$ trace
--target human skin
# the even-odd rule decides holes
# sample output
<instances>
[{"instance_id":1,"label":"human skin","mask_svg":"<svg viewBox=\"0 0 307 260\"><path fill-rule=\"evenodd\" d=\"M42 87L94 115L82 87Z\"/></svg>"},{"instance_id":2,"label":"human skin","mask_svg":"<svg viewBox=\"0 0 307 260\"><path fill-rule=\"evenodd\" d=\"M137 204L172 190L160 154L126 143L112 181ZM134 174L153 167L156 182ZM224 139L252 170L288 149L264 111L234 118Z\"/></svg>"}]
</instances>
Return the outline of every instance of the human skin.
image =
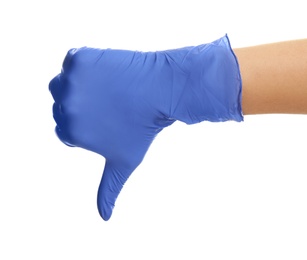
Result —
<instances>
[{"instance_id":1,"label":"human skin","mask_svg":"<svg viewBox=\"0 0 307 260\"><path fill-rule=\"evenodd\" d=\"M242 109L244 115L267 114L281 113L286 114L307 114L307 39L300 39L298 40L293 40L232 49L237 57L240 68L242 81Z\"/></svg>"},{"instance_id":2,"label":"human skin","mask_svg":"<svg viewBox=\"0 0 307 260\"><path fill-rule=\"evenodd\" d=\"M117 197L126 181L143 159L151 143L160 131L177 120L190 124L205 120L214 121L234 120L241 121L243 115L276 113L307 114L307 39L276 43L233 49L237 57L242 79L242 89L237 63L227 45L216 45L219 41L205 49L206 56L193 56L188 60L186 49L179 55L175 55L171 51L158 57L148 52L145 57L140 56L141 62L130 51L118 50L104 52L105 57L101 59L102 50L89 48L73 49L69 52L63 63L63 70L50 83L49 88L54 98L53 115L57 124L56 131L60 139L69 146L77 146L101 154L106 160L101 183L99 187L97 201L99 212L104 220L108 220L111 216ZM181 64L183 60L194 62L187 67L189 74L177 68L177 64ZM206 70L198 70L205 67L210 73L206 74L209 80L200 73ZM194 74L187 87L187 81L194 70L199 73ZM236 108L234 113L228 113L229 107ZM233 104L225 109L224 104ZM241 93L242 95L242 112L241 109ZM198 58L204 57L208 60ZM198 88L200 86L207 89Z\"/></svg>"}]
</instances>

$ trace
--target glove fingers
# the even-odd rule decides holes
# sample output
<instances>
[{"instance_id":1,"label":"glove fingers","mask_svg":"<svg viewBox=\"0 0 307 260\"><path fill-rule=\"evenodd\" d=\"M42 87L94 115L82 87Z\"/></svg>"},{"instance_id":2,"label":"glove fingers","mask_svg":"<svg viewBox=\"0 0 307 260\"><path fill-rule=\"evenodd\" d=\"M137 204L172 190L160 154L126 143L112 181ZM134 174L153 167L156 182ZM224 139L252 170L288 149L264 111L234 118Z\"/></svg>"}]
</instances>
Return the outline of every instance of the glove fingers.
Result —
<instances>
[{"instance_id":1,"label":"glove fingers","mask_svg":"<svg viewBox=\"0 0 307 260\"><path fill-rule=\"evenodd\" d=\"M59 74L51 80L49 84L49 91L50 91L55 102L60 102L61 91L60 86L60 74Z\"/></svg>"},{"instance_id":2,"label":"glove fingers","mask_svg":"<svg viewBox=\"0 0 307 260\"><path fill-rule=\"evenodd\" d=\"M111 164L107 160L99 188L98 190L97 203L99 213L102 218L107 221L111 217L116 200L124 184L132 172L122 171L119 166Z\"/></svg>"}]
</instances>

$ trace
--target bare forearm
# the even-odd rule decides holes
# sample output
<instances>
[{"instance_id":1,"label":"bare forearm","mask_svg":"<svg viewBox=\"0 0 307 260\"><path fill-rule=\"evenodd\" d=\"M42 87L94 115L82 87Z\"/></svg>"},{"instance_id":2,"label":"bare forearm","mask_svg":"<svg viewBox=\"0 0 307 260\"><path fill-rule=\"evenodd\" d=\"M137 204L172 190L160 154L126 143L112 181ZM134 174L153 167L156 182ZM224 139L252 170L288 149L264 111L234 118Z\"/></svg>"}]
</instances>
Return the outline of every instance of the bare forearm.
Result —
<instances>
[{"instance_id":1,"label":"bare forearm","mask_svg":"<svg viewBox=\"0 0 307 260\"><path fill-rule=\"evenodd\" d=\"M242 107L244 115L255 114L282 113L291 114L307 114L307 39L281 42L234 49L236 55L240 66L243 87L242 94Z\"/></svg>"}]
</instances>

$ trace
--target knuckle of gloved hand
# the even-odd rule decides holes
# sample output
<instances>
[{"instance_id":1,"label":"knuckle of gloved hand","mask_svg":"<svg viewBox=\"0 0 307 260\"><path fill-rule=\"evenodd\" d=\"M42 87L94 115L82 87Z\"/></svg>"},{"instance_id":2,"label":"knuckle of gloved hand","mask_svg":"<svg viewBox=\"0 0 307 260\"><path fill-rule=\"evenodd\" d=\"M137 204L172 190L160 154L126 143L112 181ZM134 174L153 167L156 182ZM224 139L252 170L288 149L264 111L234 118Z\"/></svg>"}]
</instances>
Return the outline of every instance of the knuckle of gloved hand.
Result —
<instances>
[{"instance_id":1,"label":"knuckle of gloved hand","mask_svg":"<svg viewBox=\"0 0 307 260\"><path fill-rule=\"evenodd\" d=\"M71 48L67 53L64 59L62 67L62 73L66 73L70 70L73 69L75 64L79 62L77 61L80 60L81 49L82 50L85 48L83 47L81 48Z\"/></svg>"}]
</instances>

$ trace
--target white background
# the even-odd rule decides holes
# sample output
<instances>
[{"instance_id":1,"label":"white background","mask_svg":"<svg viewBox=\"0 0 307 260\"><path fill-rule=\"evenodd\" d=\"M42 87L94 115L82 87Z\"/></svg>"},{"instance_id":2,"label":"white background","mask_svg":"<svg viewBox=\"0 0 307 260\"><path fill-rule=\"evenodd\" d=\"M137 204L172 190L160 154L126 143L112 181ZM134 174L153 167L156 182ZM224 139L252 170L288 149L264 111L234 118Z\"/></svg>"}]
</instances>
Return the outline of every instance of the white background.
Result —
<instances>
[{"instance_id":1,"label":"white background","mask_svg":"<svg viewBox=\"0 0 307 260\"><path fill-rule=\"evenodd\" d=\"M49 81L60 72L63 59L68 49L82 46L147 50L158 50L200 44L215 40L227 33L233 48L277 41L307 37L307 19L305 1L199 1L195 0L183 1L104 1L52 1L2 1L0 5L1 46L0 51L1 130L0 199L0 259L7 260L14 259L92 259L224 259L248 260L255 259L307 259L307 171L306 158L307 136L307 116L295 115L273 115L245 116L245 122L207 123L189 126L182 123L176 123L160 133L150 148L143 162L127 182L119 197L112 218L106 222L100 218L96 205L96 195L105 160L96 154L77 148L70 148L61 143L54 134L54 123L51 110L53 101L48 89Z\"/></svg>"}]
</instances>

